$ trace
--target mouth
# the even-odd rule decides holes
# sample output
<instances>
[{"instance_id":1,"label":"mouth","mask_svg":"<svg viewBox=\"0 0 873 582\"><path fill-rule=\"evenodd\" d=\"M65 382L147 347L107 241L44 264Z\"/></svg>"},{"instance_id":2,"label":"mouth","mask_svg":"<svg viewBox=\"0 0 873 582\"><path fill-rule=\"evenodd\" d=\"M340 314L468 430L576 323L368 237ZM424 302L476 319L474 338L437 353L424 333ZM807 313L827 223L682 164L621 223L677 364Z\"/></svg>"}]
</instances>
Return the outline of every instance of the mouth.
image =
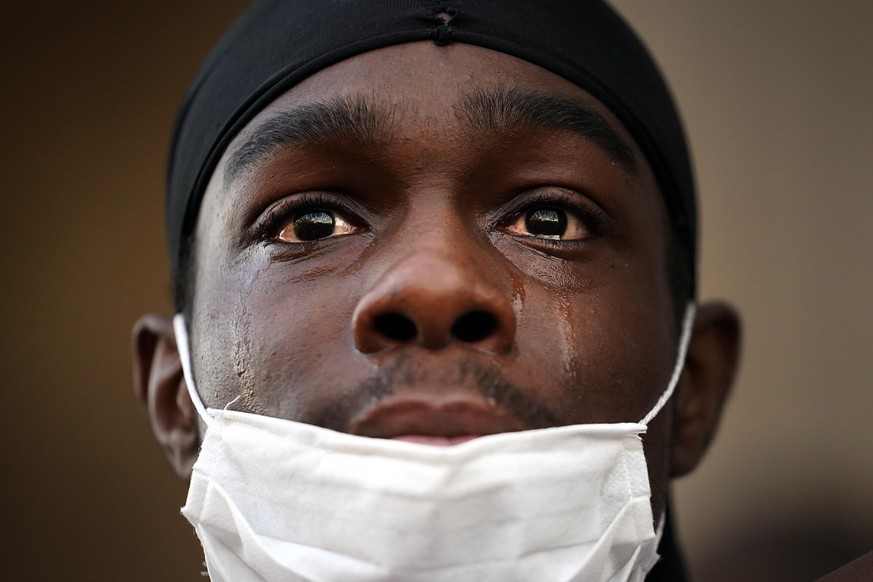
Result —
<instances>
[{"instance_id":1,"label":"mouth","mask_svg":"<svg viewBox=\"0 0 873 582\"><path fill-rule=\"evenodd\" d=\"M351 422L348 432L361 436L389 439L434 446L452 446L487 435L524 430L530 428L515 415L498 406L472 399L467 399L436 403L415 399L406 398L381 403L373 408L365 411Z\"/></svg>"}]
</instances>

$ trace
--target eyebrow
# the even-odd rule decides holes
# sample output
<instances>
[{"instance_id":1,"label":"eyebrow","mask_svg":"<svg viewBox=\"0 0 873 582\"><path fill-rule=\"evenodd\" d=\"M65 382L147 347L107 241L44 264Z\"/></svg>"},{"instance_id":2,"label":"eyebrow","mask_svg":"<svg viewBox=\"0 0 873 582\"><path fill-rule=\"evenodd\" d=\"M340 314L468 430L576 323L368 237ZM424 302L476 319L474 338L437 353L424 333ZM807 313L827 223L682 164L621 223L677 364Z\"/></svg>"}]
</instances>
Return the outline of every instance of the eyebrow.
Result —
<instances>
[{"instance_id":1,"label":"eyebrow","mask_svg":"<svg viewBox=\"0 0 873 582\"><path fill-rule=\"evenodd\" d=\"M470 129L476 131L508 131L525 128L544 128L568 131L591 141L632 176L638 175L637 162L632 149L613 129L605 118L591 106L573 99L557 97L527 89L498 87L491 89L478 89L466 95L454 110L457 118ZM392 111L361 95L351 95L303 105L265 120L229 158L224 175L225 184L230 184L249 168L280 148L306 142L314 143L330 139L346 139L362 143L372 143L387 136L393 123Z\"/></svg>"},{"instance_id":2,"label":"eyebrow","mask_svg":"<svg viewBox=\"0 0 873 582\"><path fill-rule=\"evenodd\" d=\"M593 142L613 160L618 163L632 176L638 176L637 161L632 149L618 134L604 117L592 107L574 99L557 97L531 90L519 88L498 88L494 89L478 89L467 95L460 105L457 113L474 129L496 131L523 128L545 128L569 131Z\"/></svg>"},{"instance_id":3,"label":"eyebrow","mask_svg":"<svg viewBox=\"0 0 873 582\"><path fill-rule=\"evenodd\" d=\"M330 100L303 105L269 118L254 130L251 135L229 158L224 175L225 184L230 184L251 166L262 161L277 149L299 143L324 141L331 138L351 140L364 143L371 143L386 135L392 119L391 112L380 107L375 102L360 95L336 97Z\"/></svg>"}]
</instances>

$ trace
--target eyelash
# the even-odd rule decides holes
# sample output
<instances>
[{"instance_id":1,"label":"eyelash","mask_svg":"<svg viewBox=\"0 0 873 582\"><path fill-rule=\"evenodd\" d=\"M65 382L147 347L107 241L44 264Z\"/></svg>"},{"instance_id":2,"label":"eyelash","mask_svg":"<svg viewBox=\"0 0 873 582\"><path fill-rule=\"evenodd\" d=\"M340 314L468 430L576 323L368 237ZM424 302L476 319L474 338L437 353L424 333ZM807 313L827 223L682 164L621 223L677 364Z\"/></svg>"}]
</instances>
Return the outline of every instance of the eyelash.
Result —
<instances>
[{"instance_id":1,"label":"eyelash","mask_svg":"<svg viewBox=\"0 0 873 582\"><path fill-rule=\"evenodd\" d=\"M527 242L550 247L564 247L581 244L592 238L601 236L611 228L612 221L604 211L589 205L579 203L577 197L569 195L558 190L537 191L529 196L520 195L499 211L500 218L488 225L491 230L497 230L531 209L540 206L551 206L560 208L577 216L591 233L591 237L579 240L555 240L531 237ZM269 244L290 245L305 245L311 243L285 243L275 240L279 229L295 215L309 211L322 209L339 212L352 225L361 228L363 223L356 212L340 201L337 196L333 196L320 192L297 194L284 199L268 208L254 226L255 235L259 241ZM317 244L326 239L321 239L310 244Z\"/></svg>"},{"instance_id":2,"label":"eyelash","mask_svg":"<svg viewBox=\"0 0 873 582\"><path fill-rule=\"evenodd\" d=\"M316 210L326 210L338 212L351 224L360 227L361 221L353 211L334 197L318 192L300 194L286 198L268 208L256 223L254 229L257 237L261 242L286 245L290 244L303 245L308 243L284 243L274 240L281 226L289 221L295 215ZM321 241L311 241L316 243Z\"/></svg>"},{"instance_id":3,"label":"eyelash","mask_svg":"<svg viewBox=\"0 0 873 582\"><path fill-rule=\"evenodd\" d=\"M612 222L608 215L603 211L590 205L580 204L575 196L571 196L558 190L552 190L547 192L539 191L527 197L521 196L515 199L504 209L500 213L501 218L496 221L490 228L497 229L520 217L524 213L539 206L548 206L557 207L573 214L590 230L592 238L604 235L612 227ZM587 239L573 241L563 240L555 240L531 237L538 244L556 247L584 243Z\"/></svg>"}]
</instances>

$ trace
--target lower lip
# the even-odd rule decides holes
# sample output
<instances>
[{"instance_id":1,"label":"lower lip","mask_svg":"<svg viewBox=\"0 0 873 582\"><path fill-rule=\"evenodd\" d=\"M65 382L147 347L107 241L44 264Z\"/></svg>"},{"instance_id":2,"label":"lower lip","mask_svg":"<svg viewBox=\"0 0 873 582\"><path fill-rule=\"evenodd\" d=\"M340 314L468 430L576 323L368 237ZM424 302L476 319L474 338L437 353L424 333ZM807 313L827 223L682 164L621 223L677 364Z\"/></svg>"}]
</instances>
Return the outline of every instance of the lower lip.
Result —
<instances>
[{"instance_id":1,"label":"lower lip","mask_svg":"<svg viewBox=\"0 0 873 582\"><path fill-rule=\"evenodd\" d=\"M419 444L435 446L450 446L459 444L473 440L481 435L467 435L452 437L446 437L422 435L399 435L390 439L395 440Z\"/></svg>"}]
</instances>

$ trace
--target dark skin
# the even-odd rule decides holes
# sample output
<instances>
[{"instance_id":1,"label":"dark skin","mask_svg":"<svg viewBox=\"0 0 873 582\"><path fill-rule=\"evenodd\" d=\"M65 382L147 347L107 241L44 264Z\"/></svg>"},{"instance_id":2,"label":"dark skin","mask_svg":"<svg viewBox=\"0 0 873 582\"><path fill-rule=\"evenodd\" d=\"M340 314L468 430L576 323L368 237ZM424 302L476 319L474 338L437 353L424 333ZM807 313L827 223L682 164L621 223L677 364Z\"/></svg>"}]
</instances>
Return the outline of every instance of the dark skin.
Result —
<instances>
[{"instance_id":1,"label":"dark skin","mask_svg":"<svg viewBox=\"0 0 873 582\"><path fill-rule=\"evenodd\" d=\"M307 78L261 112L229 146L208 187L197 221L194 295L186 312L197 384L206 406L231 408L315 424L359 435L449 444L457 438L556 425L640 421L666 388L676 357L680 319L671 296L667 247L670 223L652 171L628 132L598 100L563 78L511 56L468 45L437 46L424 42L391 47L353 57ZM674 399L650 424L644 439L655 516L664 509L669 477L686 474L698 464L712 437L737 365L740 323L732 309L722 304L700 305L687 359ZM187 480L197 455L201 427L186 391L169 318L152 315L141 318L134 331L137 393L148 408L154 432L178 475ZM358 131L317 121L267 149L250 146L276 118L299 120L302 111L324 116L319 104L344 102L354 111ZM519 93L552 106L562 103L593 114L571 128L556 117L507 115ZM612 135L584 128L600 119Z\"/></svg>"}]
</instances>

